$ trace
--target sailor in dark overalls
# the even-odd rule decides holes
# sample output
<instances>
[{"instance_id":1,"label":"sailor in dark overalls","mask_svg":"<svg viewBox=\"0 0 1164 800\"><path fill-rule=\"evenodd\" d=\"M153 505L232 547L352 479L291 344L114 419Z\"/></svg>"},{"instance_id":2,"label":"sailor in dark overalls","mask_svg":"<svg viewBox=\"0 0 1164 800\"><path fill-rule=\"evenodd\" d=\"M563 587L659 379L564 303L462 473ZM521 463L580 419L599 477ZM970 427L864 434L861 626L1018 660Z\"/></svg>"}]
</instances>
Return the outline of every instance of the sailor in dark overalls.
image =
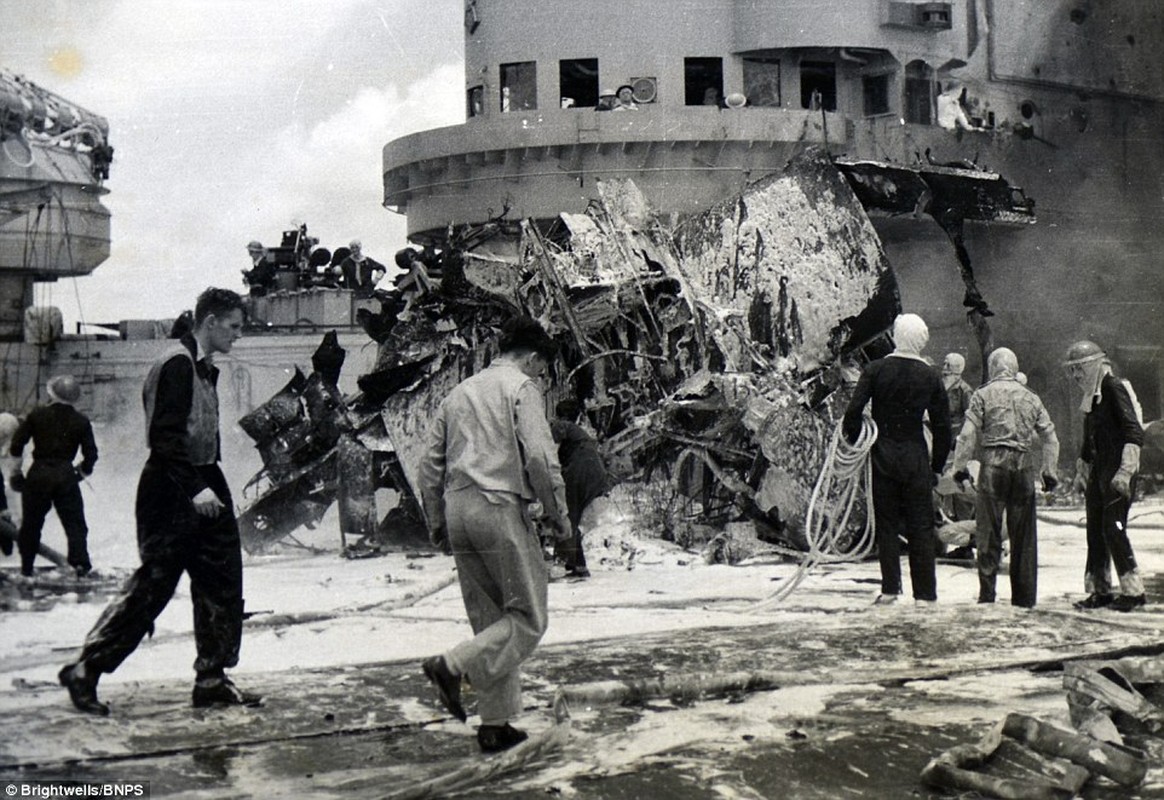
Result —
<instances>
[{"instance_id":1,"label":"sailor in dark overalls","mask_svg":"<svg viewBox=\"0 0 1164 800\"><path fill-rule=\"evenodd\" d=\"M882 588L876 604L893 604L902 592L899 536L907 540L912 590L916 603L936 602L936 548L931 490L943 468L952 443L947 396L940 377L920 354L928 341L928 329L921 317L911 313L897 316L893 330L895 349L890 355L865 366L843 418L844 432L850 443L856 442L861 430L864 408L872 402L871 416L878 426L878 437L872 448L872 490ZM922 419L928 412L932 433L932 452L927 450Z\"/></svg>"},{"instance_id":2,"label":"sailor in dark overalls","mask_svg":"<svg viewBox=\"0 0 1164 800\"><path fill-rule=\"evenodd\" d=\"M220 456L216 367L211 363L215 353L228 353L241 334L244 319L243 298L230 290L210 288L199 297L194 311L195 326L153 364L143 388L150 455L141 473L136 500L137 536L141 564L116 600L108 606L86 638L78 660L60 670L59 677L76 708L87 713L106 715L110 709L96 697L99 674L113 672L141 641L169 601L183 572L189 574L196 649L193 706L256 704L261 698L238 689L224 673L238 662L243 620L242 565L239 533L230 492L218 462Z\"/></svg>"},{"instance_id":3,"label":"sailor in dark overalls","mask_svg":"<svg viewBox=\"0 0 1164 800\"><path fill-rule=\"evenodd\" d=\"M11 456L20 458L28 441L33 443L33 462L26 477L18 470L12 474L10 481L13 489L22 493L22 521L18 537L22 576L31 576L41 539L43 524L50 509L55 508L68 542L67 562L79 576L87 576L92 567L87 547L88 530L79 482L92 473L98 454L91 424L86 416L73 407L81 395L80 386L72 375L58 375L49 380L46 387L50 402L33 410L13 434L10 449ZM82 455L82 463L73 466L79 449Z\"/></svg>"}]
</instances>

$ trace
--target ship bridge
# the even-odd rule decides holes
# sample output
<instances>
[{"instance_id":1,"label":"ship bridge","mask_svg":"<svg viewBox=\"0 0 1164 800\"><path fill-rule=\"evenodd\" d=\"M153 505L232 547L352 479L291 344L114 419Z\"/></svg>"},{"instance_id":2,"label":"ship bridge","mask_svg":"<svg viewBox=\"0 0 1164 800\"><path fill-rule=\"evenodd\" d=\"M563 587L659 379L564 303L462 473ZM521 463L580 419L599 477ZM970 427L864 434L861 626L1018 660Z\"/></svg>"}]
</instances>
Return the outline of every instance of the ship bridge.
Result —
<instances>
[{"instance_id":1,"label":"ship bridge","mask_svg":"<svg viewBox=\"0 0 1164 800\"><path fill-rule=\"evenodd\" d=\"M408 232L413 239L439 238L450 223L472 223L503 215L538 218L583 210L594 197L596 179L631 177L661 214L697 212L740 190L749 182L781 169L802 148L821 144L831 153L866 159L893 160L903 153L858 148L854 135L875 125L935 128L938 80L944 71L966 63L979 44L977 3L820 0L806 16L803 3L790 0L713 0L662 7L651 0L592 0L583 4L561 0L467 0L465 14L465 124L405 136L386 145L383 155L384 205L408 216ZM604 113L609 93L621 94L620 107Z\"/></svg>"},{"instance_id":2,"label":"ship bridge","mask_svg":"<svg viewBox=\"0 0 1164 800\"><path fill-rule=\"evenodd\" d=\"M662 212L695 213L741 189L746 181L778 170L804 144L824 144L844 148L846 128L838 114L816 110L757 109L738 112L697 106L688 108L653 107L637 113L596 113L591 110L557 109L509 114L419 133L396 140L385 147L384 204L408 215L410 235L441 232L451 222L484 221L505 211L513 218L542 217L547 212L582 212L593 197L596 179L631 177L654 206Z\"/></svg>"}]
</instances>

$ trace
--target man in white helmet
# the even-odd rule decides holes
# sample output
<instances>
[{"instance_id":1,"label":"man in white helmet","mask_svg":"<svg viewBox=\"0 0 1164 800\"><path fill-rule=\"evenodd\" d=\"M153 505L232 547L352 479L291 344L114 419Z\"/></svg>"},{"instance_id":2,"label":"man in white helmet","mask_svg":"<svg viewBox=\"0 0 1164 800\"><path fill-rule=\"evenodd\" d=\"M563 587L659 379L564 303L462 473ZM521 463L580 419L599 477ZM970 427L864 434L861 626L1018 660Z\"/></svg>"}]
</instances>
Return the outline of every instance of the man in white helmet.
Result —
<instances>
[{"instance_id":1,"label":"man in white helmet","mask_svg":"<svg viewBox=\"0 0 1164 800\"><path fill-rule=\"evenodd\" d=\"M1143 440L1143 430L1133 393L1127 383L1113 376L1111 364L1103 350L1092 341L1082 340L1069 347L1064 363L1068 375L1083 393L1080 409L1084 414L1084 432L1081 456L1077 462L1077 474L1084 478L1087 527L1087 557L1084 583L1089 596L1074 605L1081 610L1108 606L1117 611L1129 611L1146 604L1145 591L1126 529L1128 513L1133 496ZM1114 596L1109 567L1114 562L1121 594Z\"/></svg>"},{"instance_id":2,"label":"man in white helmet","mask_svg":"<svg viewBox=\"0 0 1164 800\"><path fill-rule=\"evenodd\" d=\"M970 398L974 390L963 378L966 362L965 357L958 353L952 352L946 355L942 367L942 381L947 394L950 416L952 434L955 441L962 427L969 404Z\"/></svg>"},{"instance_id":3,"label":"man in white helmet","mask_svg":"<svg viewBox=\"0 0 1164 800\"><path fill-rule=\"evenodd\" d=\"M963 426L973 389L963 378L966 362L965 357L956 352L946 354L942 367L942 381L947 394L952 432L951 453L956 446L958 436ZM973 489L966 489L949 494L939 495L941 511L951 520L974 520L975 504ZM948 556L952 558L964 557L969 559L973 554L973 543L952 551Z\"/></svg>"},{"instance_id":4,"label":"man in white helmet","mask_svg":"<svg viewBox=\"0 0 1164 800\"><path fill-rule=\"evenodd\" d=\"M878 437L872 449L874 514L882 583L878 604L894 603L902 591L898 536L904 536L908 543L911 584L916 603L936 602L936 556L932 489L946 461L951 443L948 400L940 377L920 354L928 341L928 329L920 315L906 314L897 316L893 329L894 351L885 358L870 363L862 373L843 419L844 433L851 443L859 436L865 406L872 402L872 417L878 427ZM928 450L923 429L923 417L928 411L933 435L932 455Z\"/></svg>"},{"instance_id":5,"label":"man in white helmet","mask_svg":"<svg viewBox=\"0 0 1164 800\"><path fill-rule=\"evenodd\" d=\"M1027 456L1036 432L1042 443L1043 491L1052 491L1058 483L1055 473L1059 444L1051 418L1039 397L1017 380L1018 360L1009 348L997 348L988 357L989 381L973 393L957 444L953 465L955 481L965 484L971 478L966 466L977 444L981 445L981 467L978 480L976 537L979 580L979 603L994 603L995 583L1001 557L1001 525L1005 513L1010 550L1011 605L1030 608L1035 606L1037 589L1037 550L1035 504L1035 462Z\"/></svg>"}]
</instances>

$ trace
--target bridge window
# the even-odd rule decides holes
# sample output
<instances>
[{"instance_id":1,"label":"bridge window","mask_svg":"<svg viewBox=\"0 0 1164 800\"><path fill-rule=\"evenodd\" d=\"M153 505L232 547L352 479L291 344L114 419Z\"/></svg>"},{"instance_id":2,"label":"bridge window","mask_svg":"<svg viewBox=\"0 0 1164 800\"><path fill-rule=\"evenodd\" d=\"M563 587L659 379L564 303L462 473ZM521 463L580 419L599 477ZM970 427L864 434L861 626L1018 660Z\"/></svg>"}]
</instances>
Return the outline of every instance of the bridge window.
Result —
<instances>
[{"instance_id":1,"label":"bridge window","mask_svg":"<svg viewBox=\"0 0 1164 800\"><path fill-rule=\"evenodd\" d=\"M935 99L935 83L932 69L923 61L915 60L905 66L905 102L904 115L907 122L928 125L933 123Z\"/></svg>"},{"instance_id":2,"label":"bridge window","mask_svg":"<svg viewBox=\"0 0 1164 800\"><path fill-rule=\"evenodd\" d=\"M781 74L780 59L776 57L743 57L743 83L744 93L750 106L773 107L781 106Z\"/></svg>"},{"instance_id":3,"label":"bridge window","mask_svg":"<svg viewBox=\"0 0 1164 800\"><path fill-rule=\"evenodd\" d=\"M827 111L836 111L837 104L836 64L832 62L812 61L802 61L800 65L801 107L807 109L823 109Z\"/></svg>"},{"instance_id":4,"label":"bridge window","mask_svg":"<svg viewBox=\"0 0 1164 800\"><path fill-rule=\"evenodd\" d=\"M559 77L560 99L562 107L586 108L593 109L598 103L599 86L598 59L583 59L559 60Z\"/></svg>"},{"instance_id":5,"label":"bridge window","mask_svg":"<svg viewBox=\"0 0 1164 800\"><path fill-rule=\"evenodd\" d=\"M890 74L884 73L879 75L868 75L863 77L862 83L863 87L864 116L872 116L886 114L890 111L889 98Z\"/></svg>"},{"instance_id":6,"label":"bridge window","mask_svg":"<svg viewBox=\"0 0 1164 800\"><path fill-rule=\"evenodd\" d=\"M536 61L500 64L500 109L503 113L514 111L535 110L537 106Z\"/></svg>"},{"instance_id":7,"label":"bridge window","mask_svg":"<svg viewBox=\"0 0 1164 800\"><path fill-rule=\"evenodd\" d=\"M685 81L685 105L703 105L709 90L714 90L717 99L723 99L723 58L704 58L695 57L684 59Z\"/></svg>"}]
</instances>

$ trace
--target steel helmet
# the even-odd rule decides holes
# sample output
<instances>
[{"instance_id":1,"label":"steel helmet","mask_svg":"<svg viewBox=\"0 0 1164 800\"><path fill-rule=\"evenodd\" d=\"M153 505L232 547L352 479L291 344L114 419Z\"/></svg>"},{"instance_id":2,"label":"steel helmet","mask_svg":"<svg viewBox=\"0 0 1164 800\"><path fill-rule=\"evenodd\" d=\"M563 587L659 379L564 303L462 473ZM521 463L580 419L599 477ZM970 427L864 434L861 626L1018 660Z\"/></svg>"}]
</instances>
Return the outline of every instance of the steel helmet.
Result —
<instances>
[{"instance_id":1,"label":"steel helmet","mask_svg":"<svg viewBox=\"0 0 1164 800\"><path fill-rule=\"evenodd\" d=\"M58 402L72 405L80 399L81 393L80 385L72 375L60 375L52 378L48 381L46 388L50 398Z\"/></svg>"},{"instance_id":2,"label":"steel helmet","mask_svg":"<svg viewBox=\"0 0 1164 800\"><path fill-rule=\"evenodd\" d=\"M1063 367L1068 367L1088 363L1105 357L1105 352L1094 342L1087 340L1080 340L1071 345L1068 349L1063 363Z\"/></svg>"}]
</instances>

